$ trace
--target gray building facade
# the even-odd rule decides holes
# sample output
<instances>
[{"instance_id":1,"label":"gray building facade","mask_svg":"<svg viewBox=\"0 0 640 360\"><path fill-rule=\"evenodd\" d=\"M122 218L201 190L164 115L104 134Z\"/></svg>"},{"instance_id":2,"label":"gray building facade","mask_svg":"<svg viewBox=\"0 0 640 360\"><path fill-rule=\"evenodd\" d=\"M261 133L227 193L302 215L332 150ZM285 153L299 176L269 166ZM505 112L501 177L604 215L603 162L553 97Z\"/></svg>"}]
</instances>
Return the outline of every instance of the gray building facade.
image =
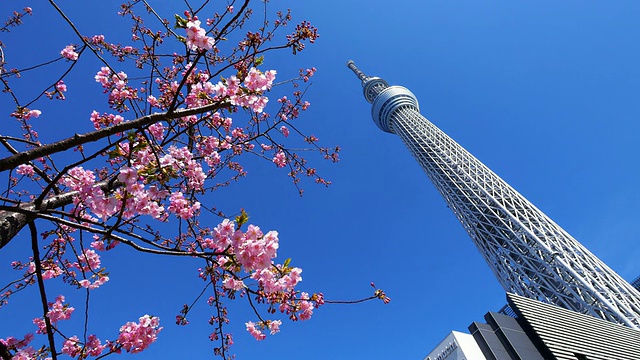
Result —
<instances>
[{"instance_id":1,"label":"gray building facade","mask_svg":"<svg viewBox=\"0 0 640 360\"><path fill-rule=\"evenodd\" d=\"M510 316L503 313L490 312L485 315L486 323L474 322L468 328L486 359L493 360L640 360L640 331L556 306L513 294L507 294Z\"/></svg>"}]
</instances>

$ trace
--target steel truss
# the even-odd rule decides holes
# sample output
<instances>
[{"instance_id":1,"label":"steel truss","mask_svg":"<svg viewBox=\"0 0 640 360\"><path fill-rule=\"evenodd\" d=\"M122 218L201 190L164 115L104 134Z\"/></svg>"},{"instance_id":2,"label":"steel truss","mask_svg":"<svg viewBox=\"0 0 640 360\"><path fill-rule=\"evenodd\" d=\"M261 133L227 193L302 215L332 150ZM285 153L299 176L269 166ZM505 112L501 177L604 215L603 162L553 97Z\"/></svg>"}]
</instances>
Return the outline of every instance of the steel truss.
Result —
<instances>
[{"instance_id":1,"label":"steel truss","mask_svg":"<svg viewBox=\"0 0 640 360\"><path fill-rule=\"evenodd\" d=\"M398 135L422 167L470 236L503 287L507 291L621 324L640 330L640 293L492 171L462 147L420 114L417 99L408 89L396 86L389 87L383 79L365 76L353 63L347 64L362 81L366 99L374 105L372 115L376 124L383 130Z\"/></svg>"}]
</instances>

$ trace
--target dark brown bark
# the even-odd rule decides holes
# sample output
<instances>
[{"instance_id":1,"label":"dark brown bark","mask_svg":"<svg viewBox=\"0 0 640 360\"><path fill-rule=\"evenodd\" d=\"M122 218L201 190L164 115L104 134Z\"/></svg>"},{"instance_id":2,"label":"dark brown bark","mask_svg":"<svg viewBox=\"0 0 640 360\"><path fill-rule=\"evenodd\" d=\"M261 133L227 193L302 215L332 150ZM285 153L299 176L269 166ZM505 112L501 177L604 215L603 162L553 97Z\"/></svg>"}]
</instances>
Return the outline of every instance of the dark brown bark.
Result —
<instances>
[{"instance_id":1,"label":"dark brown bark","mask_svg":"<svg viewBox=\"0 0 640 360\"><path fill-rule=\"evenodd\" d=\"M34 220L36 216L33 214L39 211L43 211L49 209L59 208L72 203L74 198L78 193L77 191L72 191L53 196L44 200L37 210L34 202L20 204L10 209L0 210L0 250L9 243L29 222ZM95 184L102 188L105 193L112 191L122 183L103 181Z\"/></svg>"},{"instance_id":2,"label":"dark brown bark","mask_svg":"<svg viewBox=\"0 0 640 360\"><path fill-rule=\"evenodd\" d=\"M62 152L67 150L90 142L94 142L122 132L140 128L160 121L164 121L178 118L186 116L199 114L210 111L216 111L229 106L228 102L225 101L196 108L179 110L169 113L158 113L149 115L101 129L83 134L76 134L69 138L35 148L1 159L0 160L0 172L15 168L19 165L47 156Z\"/></svg>"}]
</instances>

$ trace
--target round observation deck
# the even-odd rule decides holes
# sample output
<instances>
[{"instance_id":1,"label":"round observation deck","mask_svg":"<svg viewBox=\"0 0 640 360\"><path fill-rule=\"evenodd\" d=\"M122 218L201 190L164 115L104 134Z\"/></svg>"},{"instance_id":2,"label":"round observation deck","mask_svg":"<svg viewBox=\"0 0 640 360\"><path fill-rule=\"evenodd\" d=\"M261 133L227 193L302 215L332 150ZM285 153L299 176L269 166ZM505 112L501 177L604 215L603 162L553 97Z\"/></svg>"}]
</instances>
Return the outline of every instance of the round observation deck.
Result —
<instances>
[{"instance_id":1,"label":"round observation deck","mask_svg":"<svg viewBox=\"0 0 640 360\"><path fill-rule=\"evenodd\" d=\"M389 120L392 113L397 109L401 107L410 107L419 112L419 105L417 99L413 93L406 88L401 86L392 86L384 89L377 95L373 101L372 110L372 116L375 123L380 129L386 132L393 133L389 125Z\"/></svg>"}]
</instances>

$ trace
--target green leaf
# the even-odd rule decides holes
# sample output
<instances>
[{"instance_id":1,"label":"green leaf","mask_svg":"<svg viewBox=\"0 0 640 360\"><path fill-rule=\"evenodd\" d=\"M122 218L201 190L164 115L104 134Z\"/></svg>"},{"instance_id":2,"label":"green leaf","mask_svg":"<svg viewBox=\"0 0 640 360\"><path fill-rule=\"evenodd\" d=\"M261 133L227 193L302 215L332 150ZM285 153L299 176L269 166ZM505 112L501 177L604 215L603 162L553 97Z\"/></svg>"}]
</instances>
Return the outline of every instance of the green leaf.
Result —
<instances>
[{"instance_id":1,"label":"green leaf","mask_svg":"<svg viewBox=\"0 0 640 360\"><path fill-rule=\"evenodd\" d=\"M284 262L283 264L283 268L285 268L285 269L289 267L291 260L291 258L287 258Z\"/></svg>"},{"instance_id":2,"label":"green leaf","mask_svg":"<svg viewBox=\"0 0 640 360\"><path fill-rule=\"evenodd\" d=\"M257 57L254 61L255 66L258 66L263 64L264 60L264 56L261 56Z\"/></svg>"},{"instance_id":3,"label":"green leaf","mask_svg":"<svg viewBox=\"0 0 640 360\"><path fill-rule=\"evenodd\" d=\"M174 14L174 17L176 21L174 28L186 28L187 26L188 21L177 14Z\"/></svg>"},{"instance_id":4,"label":"green leaf","mask_svg":"<svg viewBox=\"0 0 640 360\"><path fill-rule=\"evenodd\" d=\"M241 214L238 216L236 216L235 220L238 225L238 228L242 227L242 225L248 222L249 218L248 214L246 213L244 209L241 209Z\"/></svg>"}]
</instances>

